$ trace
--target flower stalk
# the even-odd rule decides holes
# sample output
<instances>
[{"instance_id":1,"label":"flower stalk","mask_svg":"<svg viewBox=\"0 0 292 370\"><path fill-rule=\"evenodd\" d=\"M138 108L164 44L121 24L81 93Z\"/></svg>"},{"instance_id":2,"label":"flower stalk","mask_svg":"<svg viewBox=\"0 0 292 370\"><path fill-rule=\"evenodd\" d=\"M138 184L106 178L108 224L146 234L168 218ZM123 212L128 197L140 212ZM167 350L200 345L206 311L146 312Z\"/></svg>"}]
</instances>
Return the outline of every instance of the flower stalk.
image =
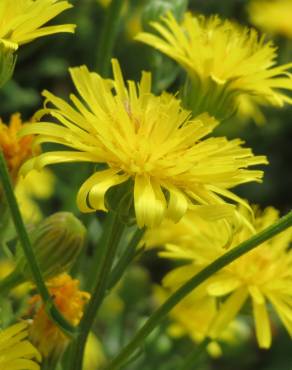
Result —
<instances>
[{"instance_id":1,"label":"flower stalk","mask_svg":"<svg viewBox=\"0 0 292 370\"><path fill-rule=\"evenodd\" d=\"M68 336L74 336L76 330L63 316L56 307L45 284L33 251L30 240L24 225L15 197L8 171L2 151L0 151L0 178L4 192L18 236L30 269L34 282L46 308L46 312L59 328Z\"/></svg>"},{"instance_id":2,"label":"flower stalk","mask_svg":"<svg viewBox=\"0 0 292 370\"><path fill-rule=\"evenodd\" d=\"M112 0L107 12L106 18L101 32L97 57L97 64L96 68L99 73L104 77L108 77L109 73L110 63L112 57L114 45L116 38L118 34L120 23L120 16L124 2L123 0Z\"/></svg>"},{"instance_id":3,"label":"flower stalk","mask_svg":"<svg viewBox=\"0 0 292 370\"><path fill-rule=\"evenodd\" d=\"M109 220L107 223L107 228L104 241L105 254L101 256L102 260L100 263L101 268L97 272L95 279L95 287L92 293L92 297L86 309L79 326L79 333L72 344L71 358L69 362L68 370L82 370L83 355L87 338L90 331L107 290L109 277L119 243L125 227L125 225L120 221L119 214L111 211L108 216Z\"/></svg>"},{"instance_id":4,"label":"flower stalk","mask_svg":"<svg viewBox=\"0 0 292 370\"><path fill-rule=\"evenodd\" d=\"M197 287L218 271L246 253L247 253L262 243L280 233L292 225L292 210L289 213L267 228L240 244L236 247L217 259L191 278L171 295L149 318L133 338L116 357L110 362L106 368L106 370L116 370L121 368L122 366L141 345L149 334L163 321L166 316L178 302L179 302Z\"/></svg>"}]
</instances>

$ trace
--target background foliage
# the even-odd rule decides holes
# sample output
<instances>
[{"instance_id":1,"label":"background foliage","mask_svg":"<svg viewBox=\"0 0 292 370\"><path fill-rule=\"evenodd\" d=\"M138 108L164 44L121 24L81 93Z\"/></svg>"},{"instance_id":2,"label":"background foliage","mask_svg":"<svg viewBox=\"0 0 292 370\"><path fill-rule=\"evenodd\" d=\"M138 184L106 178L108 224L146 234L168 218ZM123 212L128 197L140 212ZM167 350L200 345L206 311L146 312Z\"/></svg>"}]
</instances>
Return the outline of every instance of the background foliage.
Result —
<instances>
[{"instance_id":1,"label":"background foliage","mask_svg":"<svg viewBox=\"0 0 292 370\"><path fill-rule=\"evenodd\" d=\"M58 17L58 23L77 23L76 35L56 35L38 40L20 49L14 78L0 92L0 115L5 122L13 112L20 111L24 120L29 120L33 114L42 104L41 91L45 88L63 97L67 97L72 88L67 67L87 64L93 71L97 66L99 38L106 11L97 0L72 0L74 8ZM255 184L239 187L238 192L252 202L258 203L263 206L272 205L284 213L290 209L292 204L292 179L291 170L292 148L292 107L286 107L280 110L272 109L266 110L267 123L261 127L252 122L242 122L234 118L219 127L218 132L229 137L242 137L257 154L266 154L270 162L265 171L265 177L262 185ZM106 354L112 356L131 335L153 308L153 302L149 300L152 282L158 282L169 268L166 262L154 259L152 253L146 253L141 265L132 267L115 295L105 302L97 328L104 346ZM133 36L139 26L141 12L147 4L146 0L131 0L125 7L114 54L119 60L127 78L138 79L141 69L152 70L156 79L155 89L158 91L169 83L172 91L176 91L177 72L170 61L165 61L148 47L133 41ZM292 370L290 344L287 333L275 327L274 343L270 351L262 351L257 348L255 338L236 346L227 345L223 348L224 356L217 359L204 355L199 360L198 369L237 370L255 369L270 370ZM56 165L53 170L57 177L54 196L41 204L44 214L48 215L57 210L71 211L83 219L89 228L87 252L81 265L75 273L82 278L82 274L89 268L92 249L98 239L100 226L94 217L79 214L75 202L76 192L85 177L92 170L88 165ZM181 360L189 351L192 345L191 341L187 338L172 340L166 335L166 327L160 327L147 341L143 350L145 354L126 368L144 370L152 369L167 370L176 369ZM248 25L245 0L191 0L189 6L194 12L206 14L218 14L224 18L231 18ZM281 62L292 61L292 41L276 38ZM165 62L165 76L157 73L160 64ZM165 79L170 70L173 78L169 80ZM101 214L100 222L104 221Z\"/></svg>"}]
</instances>

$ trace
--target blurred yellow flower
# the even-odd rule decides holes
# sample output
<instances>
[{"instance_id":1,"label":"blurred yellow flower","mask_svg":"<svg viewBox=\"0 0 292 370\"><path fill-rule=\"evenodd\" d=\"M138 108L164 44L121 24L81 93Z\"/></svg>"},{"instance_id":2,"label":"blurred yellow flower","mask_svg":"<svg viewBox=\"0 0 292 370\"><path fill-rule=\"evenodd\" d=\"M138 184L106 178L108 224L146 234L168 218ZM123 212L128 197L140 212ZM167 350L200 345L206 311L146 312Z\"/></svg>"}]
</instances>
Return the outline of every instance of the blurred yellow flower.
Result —
<instances>
[{"instance_id":1,"label":"blurred yellow flower","mask_svg":"<svg viewBox=\"0 0 292 370\"><path fill-rule=\"evenodd\" d=\"M194 291L175 306L169 314L170 322L168 329L170 336L177 338L185 335L190 337L194 342L199 343L208 336L210 327L218 311L216 299L207 295L206 289L206 285L203 285ZM240 343L249 337L249 333L248 326L244 323L238 320L234 320L225 327L223 331L208 344L207 349L209 353L212 357L218 357L222 355L221 342L227 343L233 345ZM154 298L161 304L177 289L184 278L185 266L183 269L177 268L167 274L162 283L162 287L156 287L154 291ZM193 269L190 273L194 274Z\"/></svg>"},{"instance_id":2,"label":"blurred yellow flower","mask_svg":"<svg viewBox=\"0 0 292 370\"><path fill-rule=\"evenodd\" d=\"M31 298L30 303L33 307L42 304L37 310L29 330L29 336L31 341L38 349L45 358L53 356L60 356L66 347L69 340L51 320L46 314L44 305L41 302L39 294ZM76 279L72 279L68 274L64 273L48 281L48 287L51 294L57 307L64 316L71 324L77 326L83 314L83 309L90 296L89 293L79 290L79 281Z\"/></svg>"},{"instance_id":3,"label":"blurred yellow flower","mask_svg":"<svg viewBox=\"0 0 292 370\"><path fill-rule=\"evenodd\" d=\"M102 7L106 8L110 5L112 0L97 0L97 3L101 5Z\"/></svg>"},{"instance_id":4,"label":"blurred yellow flower","mask_svg":"<svg viewBox=\"0 0 292 370\"><path fill-rule=\"evenodd\" d=\"M273 34L278 34L288 38L292 39L292 0L251 0L248 4L247 8L249 15L250 21L256 26L268 33Z\"/></svg>"},{"instance_id":5,"label":"blurred yellow flower","mask_svg":"<svg viewBox=\"0 0 292 370\"><path fill-rule=\"evenodd\" d=\"M106 361L106 359L102 349L102 345L101 344L95 335L91 332L88 337L85 348L84 358L83 365L83 370L98 370L102 368Z\"/></svg>"},{"instance_id":6,"label":"blurred yellow flower","mask_svg":"<svg viewBox=\"0 0 292 370\"><path fill-rule=\"evenodd\" d=\"M0 5L0 41L14 49L16 49L21 45L29 42L37 38L44 36L62 32L68 32L73 33L76 26L71 24L52 26L41 27L46 23L54 18L65 10L71 8L72 6L68 1L50 0L1 0Z\"/></svg>"},{"instance_id":7,"label":"blurred yellow flower","mask_svg":"<svg viewBox=\"0 0 292 370\"><path fill-rule=\"evenodd\" d=\"M12 260L5 258L0 260L0 281L4 280L5 277L9 276L10 273L15 269L16 265ZM17 298L20 298L27 294L32 288L32 283L28 282L24 282L13 289L8 293Z\"/></svg>"},{"instance_id":8,"label":"blurred yellow flower","mask_svg":"<svg viewBox=\"0 0 292 370\"><path fill-rule=\"evenodd\" d=\"M266 123L266 118L261 108L268 105L263 99L254 96L252 97L247 94L241 94L237 99L238 108L237 112L237 116L241 121L245 122L249 119L253 119L257 125L262 125Z\"/></svg>"},{"instance_id":9,"label":"blurred yellow flower","mask_svg":"<svg viewBox=\"0 0 292 370\"><path fill-rule=\"evenodd\" d=\"M6 329L0 332L0 368L4 370L11 370L15 369L22 370L39 370L40 368L37 362L41 362L41 357L39 353L33 345L26 339L28 334L27 328L27 324L24 322L22 322L17 324L13 325Z\"/></svg>"},{"instance_id":10,"label":"blurred yellow flower","mask_svg":"<svg viewBox=\"0 0 292 370\"><path fill-rule=\"evenodd\" d=\"M267 163L265 156L253 156L252 151L241 146L241 139L228 141L225 137L204 139L215 127L218 121L205 114L191 120L189 112L181 108L180 102L176 97L166 93L155 97L151 92L151 75L144 72L138 86L131 80L126 87L118 62L113 59L113 68L114 80L106 80L95 73L90 73L86 67L74 68L70 70L73 81L82 99L72 94L71 98L75 108L46 90L43 94L46 98L46 107L37 114L37 120L47 113L58 120L59 124L48 122L35 123L23 128L22 135L39 134L35 143L52 142L62 144L75 150L48 152L31 159L22 167L25 174L33 168L40 169L48 164L67 162L89 162L106 164L106 168L98 170L81 186L77 198L78 206L82 212L91 212L97 210L106 210L105 193L112 187L127 182L134 192L134 206L138 225L152 227L159 224L166 217L178 221L193 204L219 204L223 202L221 196L238 202L242 201L227 189L251 181L260 181L263 172L247 169L253 165Z\"/></svg>"},{"instance_id":11,"label":"blurred yellow flower","mask_svg":"<svg viewBox=\"0 0 292 370\"><path fill-rule=\"evenodd\" d=\"M17 183L15 190L16 197L23 217L27 221L34 223L38 222L42 217L42 213L40 208L36 200L44 200L49 198L53 194L55 182L55 178L52 172L47 169L43 169L42 171L38 171L34 170L30 171L26 177L20 177Z\"/></svg>"},{"instance_id":12,"label":"blurred yellow flower","mask_svg":"<svg viewBox=\"0 0 292 370\"><path fill-rule=\"evenodd\" d=\"M199 109L198 114L203 106L205 112L212 110L219 112L226 105L230 110L230 98L232 102L231 106L238 107L237 97L241 94L248 94L251 100L255 97L264 100L267 105L281 106L285 103L292 104L292 99L280 90L292 90L292 79L288 71L292 67L292 63L276 66L277 49L271 41L265 41L265 37L260 37L254 29L244 28L228 20L223 21L217 15L207 18L203 16L193 16L186 12L182 25L178 23L171 13L162 18L161 22L153 22L152 25L156 33L141 33L135 38L159 50L180 64L187 72L191 80L195 96L192 103L192 109Z\"/></svg>"},{"instance_id":13,"label":"blurred yellow flower","mask_svg":"<svg viewBox=\"0 0 292 370\"><path fill-rule=\"evenodd\" d=\"M269 348L272 342L270 323L267 307L268 302L271 303L288 332L292 337L292 292L290 287L292 283L292 251L289 247L292 235L292 227L284 232L262 244L255 249L241 257L211 277L205 284L206 290L209 297L218 298L221 303L217 314L209 329L209 335L216 339L226 327L236 316L247 300L251 299L258 343L261 348ZM175 276L181 283L190 277L226 252L225 246L227 236L221 235L225 233L222 227L222 221L216 221L212 223L201 220L200 224L193 223L192 240L188 239L186 244L181 238L180 244L167 244L162 256L183 259L191 263L180 268L179 273ZM236 222L234 235L229 244L231 249L246 239L278 220L278 212L272 208L267 208L261 214L257 209L255 219L250 219L246 222L249 216L245 209L240 209L241 222Z\"/></svg>"},{"instance_id":14,"label":"blurred yellow flower","mask_svg":"<svg viewBox=\"0 0 292 370\"><path fill-rule=\"evenodd\" d=\"M20 167L26 159L32 156L32 148L33 136L28 136L20 138L18 135L21 128L24 127L25 123L23 124L21 120L20 114L16 113L11 116L10 120L9 125L4 124L0 118L0 150L2 150L6 161L11 178L14 184L15 184L18 178L18 172Z\"/></svg>"}]
</instances>

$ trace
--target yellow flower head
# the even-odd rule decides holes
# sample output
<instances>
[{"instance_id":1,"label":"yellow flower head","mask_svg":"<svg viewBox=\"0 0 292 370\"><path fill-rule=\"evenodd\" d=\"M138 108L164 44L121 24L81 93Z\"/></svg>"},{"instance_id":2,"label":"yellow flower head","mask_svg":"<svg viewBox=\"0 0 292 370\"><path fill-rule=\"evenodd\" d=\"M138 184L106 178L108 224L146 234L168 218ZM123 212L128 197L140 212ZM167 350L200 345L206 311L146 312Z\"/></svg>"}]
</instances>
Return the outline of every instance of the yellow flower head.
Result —
<instances>
[{"instance_id":1,"label":"yellow flower head","mask_svg":"<svg viewBox=\"0 0 292 370\"><path fill-rule=\"evenodd\" d=\"M203 138L211 133L217 122L206 114L192 119L189 112L182 109L177 98L168 94L157 96L151 95L151 75L144 72L138 87L133 81L129 81L126 87L118 62L113 60L114 80L106 80L95 73L90 73L85 66L71 69L71 76L82 99L72 94L73 107L61 99L46 91L42 94L46 97L46 108L40 111L36 118L49 114L58 120L59 124L48 122L35 123L24 128L21 135L39 134L36 143L52 142L64 145L74 150L47 152L30 160L23 166L23 172L28 172L33 168L40 169L47 164L82 161L105 164L107 168L98 170L81 186L76 200L82 213L97 210L106 210L105 197L107 190L122 183L128 182L133 187L135 211L138 225L151 227L160 223L165 216L178 221L192 204L211 204L222 203L222 199L216 194L233 199L238 199L226 189L250 181L259 181L263 172L246 169L250 165L266 163L265 156L254 157L250 149L240 147L242 142L238 140L229 141L225 138Z\"/></svg>"},{"instance_id":2,"label":"yellow flower head","mask_svg":"<svg viewBox=\"0 0 292 370\"><path fill-rule=\"evenodd\" d=\"M18 49L18 46L29 42L37 38L48 35L63 32L74 32L75 25L70 24L64 25L41 27L46 23L54 18L65 10L72 7L68 1L50 0L1 0L0 5L0 41L14 49Z\"/></svg>"},{"instance_id":3,"label":"yellow flower head","mask_svg":"<svg viewBox=\"0 0 292 370\"><path fill-rule=\"evenodd\" d=\"M89 293L79 290L79 281L71 278L68 274L64 273L52 279L48 283L48 287L51 294L57 307L67 320L73 325L78 325L79 322L83 314L83 309L89 298ZM69 339L61 331L51 320L46 314L44 305L41 304L34 317L30 329L30 339L42 354L44 357L55 356L59 356L65 349ZM30 303L34 305L42 303L39 295L33 296Z\"/></svg>"},{"instance_id":4,"label":"yellow flower head","mask_svg":"<svg viewBox=\"0 0 292 370\"><path fill-rule=\"evenodd\" d=\"M140 34L135 38L159 50L180 64L187 72L192 82L195 93L195 98L191 105L199 105L209 112L209 108L219 112L224 105L228 105L229 99L233 100L232 104L237 107L237 96L243 93L262 98L270 105L282 106L286 102L291 104L292 100L280 91L283 89L292 90L292 79L287 71L292 67L291 63L276 67L276 48L271 41L265 41L265 37L259 37L256 30L242 27L229 21L223 21L217 15L207 18L203 16L193 16L189 13L186 13L183 21L180 25L171 13L162 18L161 22L153 22L152 25L157 34L145 33ZM214 106L210 108L211 102Z\"/></svg>"},{"instance_id":5,"label":"yellow flower head","mask_svg":"<svg viewBox=\"0 0 292 370\"><path fill-rule=\"evenodd\" d=\"M247 7L251 23L268 33L273 34L278 34L286 37L292 39L292 24L291 20L292 16L292 4L291 0L251 0Z\"/></svg>"},{"instance_id":6,"label":"yellow flower head","mask_svg":"<svg viewBox=\"0 0 292 370\"><path fill-rule=\"evenodd\" d=\"M39 353L27 339L28 333L27 328L27 324L23 322L13 325L6 329L0 332L0 368L4 370L10 370L14 369L25 370L39 370L40 366L36 363L41 361L41 357Z\"/></svg>"},{"instance_id":7,"label":"yellow flower head","mask_svg":"<svg viewBox=\"0 0 292 370\"><path fill-rule=\"evenodd\" d=\"M19 168L23 163L27 159L32 156L32 145L33 137L29 136L21 138L17 137L20 130L24 125L22 122L19 114L15 114L11 116L9 125L4 124L0 119L0 150L2 150L7 163L8 169L13 182L17 180Z\"/></svg>"},{"instance_id":8,"label":"yellow flower head","mask_svg":"<svg viewBox=\"0 0 292 370\"><path fill-rule=\"evenodd\" d=\"M170 324L168 330L170 335L175 338L187 336L195 342L198 343L208 336L210 326L218 312L218 306L215 298L208 296L206 292L206 285L202 285L181 301L173 308L169 315L170 319ZM248 327L242 322L238 320L232 320L226 327L214 340L209 343L207 349L212 357L217 357L223 354L219 342L225 342L232 345L236 344L248 337L249 333ZM180 273L180 268L177 268L166 275L162 283L162 287L156 287L154 291L154 298L161 304L178 288L181 283L179 279ZM185 272L185 266L182 270L183 275ZM193 268L191 273L194 274Z\"/></svg>"},{"instance_id":9,"label":"yellow flower head","mask_svg":"<svg viewBox=\"0 0 292 370\"><path fill-rule=\"evenodd\" d=\"M250 299L252 304L258 342L261 348L269 348L271 344L271 333L270 322L267 307L268 302L273 306L279 317L292 337L292 293L291 289L292 279L292 251L289 247L292 235L292 227L284 232L260 245L255 249L241 257L214 275L207 281L206 288L209 297L224 299L224 303L222 303L209 331L209 335L216 338L235 317L246 302ZM200 224L193 223L192 242L190 237L186 242L181 238L179 243L166 245L166 251L162 254L167 257L184 259L192 263L178 269L175 278L181 282L186 280L227 251L223 248L227 238L222 227L222 220L212 223L201 220ZM273 223L278 219L278 212L272 208L268 208L262 213L256 210L256 216L254 220L245 221L248 216L244 209L240 209L241 224L239 223L235 226L236 231L233 238L230 242L230 248L232 248Z\"/></svg>"}]
</instances>

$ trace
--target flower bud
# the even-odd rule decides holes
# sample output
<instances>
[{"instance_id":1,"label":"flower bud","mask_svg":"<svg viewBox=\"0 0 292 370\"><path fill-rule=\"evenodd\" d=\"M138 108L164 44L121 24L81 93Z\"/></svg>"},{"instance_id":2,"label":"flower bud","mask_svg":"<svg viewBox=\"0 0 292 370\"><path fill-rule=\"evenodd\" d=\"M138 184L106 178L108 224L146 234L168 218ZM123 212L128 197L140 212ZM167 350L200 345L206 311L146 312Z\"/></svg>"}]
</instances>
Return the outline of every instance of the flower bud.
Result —
<instances>
[{"instance_id":1,"label":"flower bud","mask_svg":"<svg viewBox=\"0 0 292 370\"><path fill-rule=\"evenodd\" d=\"M35 228L31 231L30 236L33 249L39 266L42 272L44 279L48 279L65 272L69 271L79 254L84 244L86 230L82 223L72 214L68 212L58 212L45 219ZM22 252L16 269L16 270L21 272L25 279L31 280L31 273L27 262Z\"/></svg>"},{"instance_id":2,"label":"flower bud","mask_svg":"<svg viewBox=\"0 0 292 370\"><path fill-rule=\"evenodd\" d=\"M1 41L0 42L0 88L11 78L13 73L16 61L16 58L14 54L15 50L15 46L11 43L11 45L6 42L5 43Z\"/></svg>"},{"instance_id":3,"label":"flower bud","mask_svg":"<svg viewBox=\"0 0 292 370\"><path fill-rule=\"evenodd\" d=\"M181 19L183 15L187 8L187 0L150 0L143 12L142 17L142 22L144 30L153 32L153 29L150 27L149 29L149 23L153 21L158 21L160 17L164 15L169 12L170 12L174 15L177 20Z\"/></svg>"}]
</instances>

